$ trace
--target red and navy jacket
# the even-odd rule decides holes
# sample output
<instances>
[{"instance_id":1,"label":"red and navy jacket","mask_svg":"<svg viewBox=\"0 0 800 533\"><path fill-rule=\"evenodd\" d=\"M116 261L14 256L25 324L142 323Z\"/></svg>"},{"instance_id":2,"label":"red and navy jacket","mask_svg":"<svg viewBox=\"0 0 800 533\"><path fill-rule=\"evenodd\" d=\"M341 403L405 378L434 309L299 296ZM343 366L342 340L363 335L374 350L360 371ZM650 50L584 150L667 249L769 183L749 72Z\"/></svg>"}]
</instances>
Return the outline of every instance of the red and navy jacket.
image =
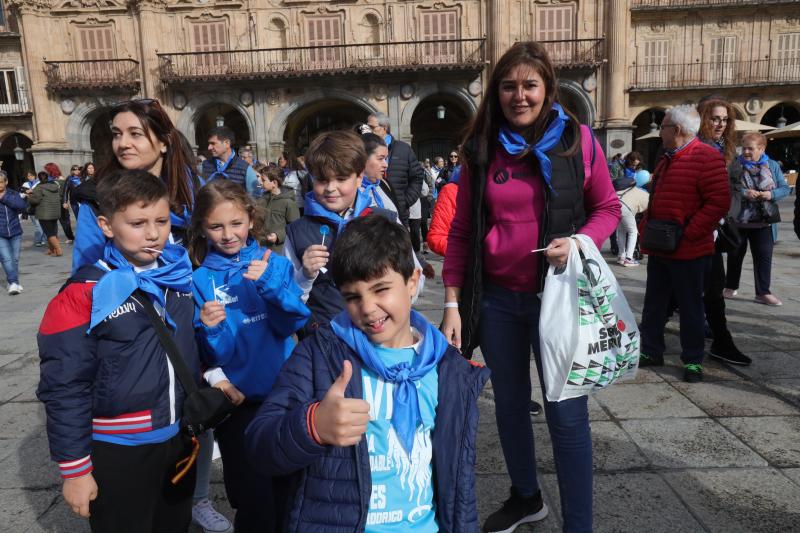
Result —
<instances>
[{"instance_id":1,"label":"red and navy jacket","mask_svg":"<svg viewBox=\"0 0 800 533\"><path fill-rule=\"evenodd\" d=\"M163 442L177 434L185 395L153 327L136 295L131 296L89 333L89 329L94 286L107 271L99 263L81 268L48 305L39 329L40 375L37 397L45 404L49 445L52 459L59 462L62 478L79 477L92 471L92 444L95 440L130 446ZM166 295L166 310L175 325L174 338L191 372L199 380L199 361L193 326L194 303L191 294L167 290Z\"/></svg>"}]
</instances>

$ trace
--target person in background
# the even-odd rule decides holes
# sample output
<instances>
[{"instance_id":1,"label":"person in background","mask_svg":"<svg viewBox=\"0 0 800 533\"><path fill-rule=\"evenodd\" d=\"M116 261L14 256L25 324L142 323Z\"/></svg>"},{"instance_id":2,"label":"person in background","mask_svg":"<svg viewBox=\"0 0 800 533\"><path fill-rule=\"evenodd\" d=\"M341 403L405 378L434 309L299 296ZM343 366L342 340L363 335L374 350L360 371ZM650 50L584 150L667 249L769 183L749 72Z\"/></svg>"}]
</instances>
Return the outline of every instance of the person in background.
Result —
<instances>
[{"instance_id":1,"label":"person in background","mask_svg":"<svg viewBox=\"0 0 800 533\"><path fill-rule=\"evenodd\" d=\"M311 189L310 177L308 172L305 167L305 163L303 155L299 155L294 158L289 174L285 176L284 182L288 181L297 184L296 188L293 190L295 202L301 215L303 213L304 205L304 197Z\"/></svg>"},{"instance_id":2,"label":"person in background","mask_svg":"<svg viewBox=\"0 0 800 533\"><path fill-rule=\"evenodd\" d=\"M81 184L83 180L83 169L79 166L73 165L70 170L70 175L67 176L62 190L62 207L67 210L71 207L77 221L78 215L79 205L74 196L74 192Z\"/></svg>"},{"instance_id":3,"label":"person in background","mask_svg":"<svg viewBox=\"0 0 800 533\"><path fill-rule=\"evenodd\" d=\"M35 208L32 206L28 206L27 211L30 220L34 227L34 246L41 247L45 244L45 237L41 226L38 220L35 216ZM26 179L21 188L20 194L26 199L31 194L33 190L39 183L39 181L36 175L33 171L26 171Z\"/></svg>"},{"instance_id":4,"label":"person in background","mask_svg":"<svg viewBox=\"0 0 800 533\"><path fill-rule=\"evenodd\" d=\"M27 203L21 195L8 187L8 177L5 171L0 170L0 262L5 272L7 283L7 291L9 295L17 295L23 291L23 287L19 283L19 261L22 237L23 232L19 216L27 210Z\"/></svg>"},{"instance_id":5,"label":"person in background","mask_svg":"<svg viewBox=\"0 0 800 533\"><path fill-rule=\"evenodd\" d=\"M250 166L254 166L254 155L252 149L246 146L241 149L239 154L242 159Z\"/></svg>"},{"instance_id":6,"label":"person in background","mask_svg":"<svg viewBox=\"0 0 800 533\"><path fill-rule=\"evenodd\" d=\"M742 165L741 182L736 190L736 199L742 204L735 222L742 238L740 247L734 252L728 252L727 264L728 268L723 296L727 298L736 298L743 263L749 243L751 249L755 287L755 302L771 306L782 306L781 300L770 292L771 269L773 246L773 237L770 225L780 210L775 202L789 195L789 189L779 165L765 154L767 139L762 133L751 132L744 135L741 142L741 155L737 157L737 162Z\"/></svg>"},{"instance_id":7,"label":"person in background","mask_svg":"<svg viewBox=\"0 0 800 533\"><path fill-rule=\"evenodd\" d=\"M638 232L636 220L636 216L645 211L648 206L649 194L636 186L634 181L628 188L616 191L620 204L622 217L616 231L617 238L620 254L617 259L617 263L626 267L635 267L639 265L639 261L634 258L638 237Z\"/></svg>"},{"instance_id":8,"label":"person in background","mask_svg":"<svg viewBox=\"0 0 800 533\"><path fill-rule=\"evenodd\" d=\"M60 203L58 220L66 237L65 243L70 245L74 240L74 236L71 225L69 210L63 206L63 200ZM45 165L44 169L47 173L59 186L59 193L60 199L63 198L64 191L66 186L66 180L57 164L51 162Z\"/></svg>"},{"instance_id":9,"label":"person in background","mask_svg":"<svg viewBox=\"0 0 800 533\"><path fill-rule=\"evenodd\" d=\"M384 179L388 164L388 148L381 137L372 133L367 128L367 133L359 134L367 153L367 160L360 188L370 196L372 205L397 213L396 196L389 183Z\"/></svg>"},{"instance_id":10,"label":"person in background","mask_svg":"<svg viewBox=\"0 0 800 533\"><path fill-rule=\"evenodd\" d=\"M295 198L291 192L281 188L285 174L278 168L260 164L255 169L265 193L256 203L265 209L265 220L264 243L270 250L282 254L283 246L286 236L286 226L301 216Z\"/></svg>"},{"instance_id":11,"label":"person in background","mask_svg":"<svg viewBox=\"0 0 800 533\"><path fill-rule=\"evenodd\" d=\"M60 187L55 177L44 171L38 173L39 183L27 198L29 204L35 207L34 214L39 222L47 239L48 247L46 255L61 256L62 251L58 237L58 221L61 214ZM52 163L47 163L46 168Z\"/></svg>"},{"instance_id":12,"label":"person in background","mask_svg":"<svg viewBox=\"0 0 800 533\"><path fill-rule=\"evenodd\" d=\"M238 156L233 148L235 141L234 132L229 128L222 126L211 130L208 135L208 148L211 158L204 161L201 167L201 176L206 184L216 178L230 179L244 188L251 196L256 197L260 195L257 176L251 166L243 159Z\"/></svg>"}]
</instances>

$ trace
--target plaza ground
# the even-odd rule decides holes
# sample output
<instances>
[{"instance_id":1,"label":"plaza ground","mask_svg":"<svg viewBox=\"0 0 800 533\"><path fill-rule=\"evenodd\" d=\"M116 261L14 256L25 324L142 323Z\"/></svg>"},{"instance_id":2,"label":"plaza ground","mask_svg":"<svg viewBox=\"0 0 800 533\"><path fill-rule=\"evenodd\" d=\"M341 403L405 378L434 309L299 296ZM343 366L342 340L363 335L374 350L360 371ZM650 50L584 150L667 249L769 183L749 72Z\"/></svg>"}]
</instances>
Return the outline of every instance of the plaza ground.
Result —
<instances>
[{"instance_id":1,"label":"plaza ground","mask_svg":"<svg viewBox=\"0 0 800 533\"><path fill-rule=\"evenodd\" d=\"M749 255L745 262L739 298L728 301L728 320L737 345L754 360L751 367L731 367L707 360L704 383L688 384L682 382L676 322L667 325L667 366L655 370L641 369L634 381L616 385L590 398L595 473L594 502L596 532L784 532L800 530L800 317L800 243L791 229L793 195L781 203L783 218L773 260L772 291L784 301L783 307L773 308L753 303L753 279ZM45 305L68 277L70 245L63 258L51 258L32 246L32 230L27 222L19 275L26 292L16 297L0 294L0 532L88 533L88 522L73 515L62 501L57 467L49 460L43 410L34 393L38 380L38 357L35 336ZM494 422L492 392L490 384L480 398L481 416L478 439L477 488L481 521L507 497L509 484ZM521 527L518 531L555 532L561 530L557 481L544 414L533 418L540 477L551 516L536 525ZM639 317L645 291L646 265L635 268L612 266L634 311ZM417 308L438 324L442 311L441 258L433 258L438 278L428 286ZM219 461L215 463L211 489L218 509L232 516L225 500ZM541 401L541 391L537 386L533 395ZM538 385L532 363L532 379Z\"/></svg>"}]
</instances>

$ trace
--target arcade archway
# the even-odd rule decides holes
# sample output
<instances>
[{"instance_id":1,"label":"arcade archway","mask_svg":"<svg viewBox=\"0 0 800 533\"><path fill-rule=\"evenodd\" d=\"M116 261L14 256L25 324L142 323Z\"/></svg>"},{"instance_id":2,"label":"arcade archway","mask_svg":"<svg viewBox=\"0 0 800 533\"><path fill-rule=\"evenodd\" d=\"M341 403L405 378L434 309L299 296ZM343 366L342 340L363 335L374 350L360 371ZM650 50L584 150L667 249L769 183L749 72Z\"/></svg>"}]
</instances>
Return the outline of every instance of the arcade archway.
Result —
<instances>
[{"instance_id":1,"label":"arcade archway","mask_svg":"<svg viewBox=\"0 0 800 533\"><path fill-rule=\"evenodd\" d=\"M658 129L664 117L665 110L661 108L650 108L637 115L633 122L634 127L633 134L633 149L641 154L643 159L642 164L644 168L652 172L655 166L657 156L660 150L661 144L661 139L658 133ZM615 154L607 154L609 159ZM649 138L636 140L646 136Z\"/></svg>"},{"instance_id":2,"label":"arcade archway","mask_svg":"<svg viewBox=\"0 0 800 533\"><path fill-rule=\"evenodd\" d=\"M429 158L432 162L435 156L446 157L449 151L457 148L462 139L464 131L470 120L471 115L461 100L453 95L442 93L438 93L427 97L417 105L411 119L412 146L419 161Z\"/></svg>"},{"instance_id":3,"label":"arcade archway","mask_svg":"<svg viewBox=\"0 0 800 533\"><path fill-rule=\"evenodd\" d=\"M783 139L773 139L768 142L766 152L769 157L780 162L783 166L784 170L796 169L800 168L800 138L785 138ZM800 104L793 102L782 102L770 108L761 118L761 123L775 127L791 124L800 121Z\"/></svg>"},{"instance_id":4,"label":"arcade archway","mask_svg":"<svg viewBox=\"0 0 800 533\"><path fill-rule=\"evenodd\" d=\"M341 100L328 99L313 102L301 107L289 116L284 131L283 138L285 150L290 154L294 155L303 153L313 139L320 133L335 130L352 130L356 124L365 122L371 111L354 103Z\"/></svg>"},{"instance_id":5,"label":"arcade archway","mask_svg":"<svg viewBox=\"0 0 800 533\"><path fill-rule=\"evenodd\" d=\"M92 160L97 168L103 168L113 156L112 147L111 145L112 141L110 124L111 120L109 108L102 108L96 116L90 130L90 144L92 152ZM75 162L75 164L83 165L85 161L80 162Z\"/></svg>"},{"instance_id":6,"label":"arcade archway","mask_svg":"<svg viewBox=\"0 0 800 533\"><path fill-rule=\"evenodd\" d=\"M248 144L253 145L250 135L250 130L246 118L233 106L223 103L214 103L203 108L197 113L194 131L195 136L193 140L198 148L198 153L207 154L208 134L214 127L223 126L230 128L233 132L235 137L233 145L236 149L241 146Z\"/></svg>"},{"instance_id":7,"label":"arcade archway","mask_svg":"<svg viewBox=\"0 0 800 533\"><path fill-rule=\"evenodd\" d=\"M35 171L33 159L30 149L32 145L32 141L26 136L20 133L14 132L5 137L0 144L0 168L8 174L10 188L18 189L25 177L26 171ZM17 155L19 154L21 149L22 160L17 160Z\"/></svg>"}]
</instances>

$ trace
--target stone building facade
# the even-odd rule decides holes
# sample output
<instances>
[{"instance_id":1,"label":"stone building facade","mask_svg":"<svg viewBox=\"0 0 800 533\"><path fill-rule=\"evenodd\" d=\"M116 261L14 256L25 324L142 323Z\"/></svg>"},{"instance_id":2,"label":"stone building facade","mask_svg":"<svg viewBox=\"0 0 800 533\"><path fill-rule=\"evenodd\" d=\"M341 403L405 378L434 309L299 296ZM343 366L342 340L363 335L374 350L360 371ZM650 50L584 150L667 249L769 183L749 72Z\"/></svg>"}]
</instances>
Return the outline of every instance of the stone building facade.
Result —
<instances>
[{"instance_id":1,"label":"stone building facade","mask_svg":"<svg viewBox=\"0 0 800 533\"><path fill-rule=\"evenodd\" d=\"M421 158L444 153L458 143L459 133L479 105L490 68L509 45L521 40L544 40L559 70L561 99L582 121L593 126L608 153L626 152L635 147L647 152L653 141L634 141L660 121L664 108L715 92L730 98L743 118L754 121L800 120L800 8L800 3L788 0L401 0L5 0L5 11L19 29L8 48L16 47L23 86L27 88L27 115L11 117L0 110L0 139L23 140L38 169L48 160L64 165L108 157L108 109L113 103L133 98L158 98L190 141L203 152L207 130L221 123L235 130L239 144L251 144L260 160L276 158L281 151L300 152L317 132L351 125L372 112L388 113L394 136L412 143ZM6 41L0 35L0 58L5 59Z\"/></svg>"}]
</instances>

